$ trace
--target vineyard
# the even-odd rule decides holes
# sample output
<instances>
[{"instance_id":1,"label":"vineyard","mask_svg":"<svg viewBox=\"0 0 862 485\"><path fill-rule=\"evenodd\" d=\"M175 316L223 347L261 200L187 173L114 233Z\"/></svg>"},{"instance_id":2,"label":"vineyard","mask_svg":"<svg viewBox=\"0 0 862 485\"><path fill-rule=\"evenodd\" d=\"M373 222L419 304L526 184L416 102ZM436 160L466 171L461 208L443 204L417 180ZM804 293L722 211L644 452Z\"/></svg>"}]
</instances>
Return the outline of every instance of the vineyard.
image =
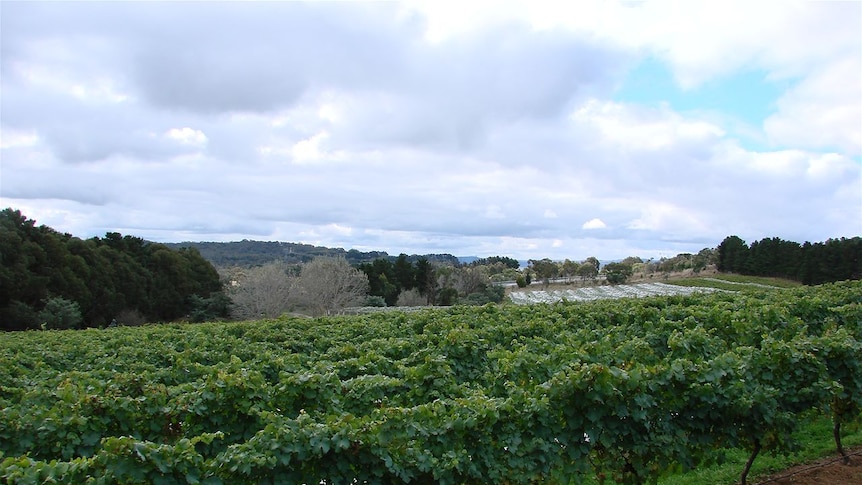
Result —
<instances>
[{"instance_id":1,"label":"vineyard","mask_svg":"<svg viewBox=\"0 0 862 485\"><path fill-rule=\"evenodd\" d=\"M590 476L606 483L645 483L672 471L691 469L718 458L715 449L743 446L754 460L759 452L793 450L793 431L812 415L832 416L837 452L841 452L841 426L859 421L862 404L862 282L846 282L822 286L543 304L465 307L312 319L290 318L240 323L180 324L98 330L25 332L0 335L0 474L7 483L187 483L196 484L291 483L324 484L371 483L525 484L578 482Z\"/></svg>"},{"instance_id":2,"label":"vineyard","mask_svg":"<svg viewBox=\"0 0 862 485\"><path fill-rule=\"evenodd\" d=\"M665 296L686 295L698 292L708 292L715 291L715 288L703 287L691 287L674 285L662 283L639 283L637 284L628 284L584 287L572 289L554 290L512 291L509 296L512 302L518 304L553 303L564 301L574 302L581 301L588 301L604 299L639 298L650 296Z\"/></svg>"}]
</instances>

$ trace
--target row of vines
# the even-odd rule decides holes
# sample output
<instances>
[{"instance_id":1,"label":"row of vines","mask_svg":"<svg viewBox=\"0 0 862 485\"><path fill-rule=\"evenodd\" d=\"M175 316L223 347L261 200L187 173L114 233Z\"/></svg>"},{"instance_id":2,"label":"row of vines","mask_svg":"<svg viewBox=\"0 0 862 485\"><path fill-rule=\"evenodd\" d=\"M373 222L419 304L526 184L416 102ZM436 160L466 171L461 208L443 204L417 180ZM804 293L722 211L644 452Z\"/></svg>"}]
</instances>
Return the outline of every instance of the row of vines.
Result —
<instances>
[{"instance_id":1,"label":"row of vines","mask_svg":"<svg viewBox=\"0 0 862 485\"><path fill-rule=\"evenodd\" d=\"M834 418L836 443L840 450L841 425L859 420L862 403L862 282L808 288L525 306L458 307L414 312L311 319L291 318L252 322L16 333L0 335L0 474L7 483L301 483L314 484L381 483L576 483L587 475L623 483L644 483L673 470L696 468L722 447L745 447L753 453L793 449L793 431L810 414L828 414Z\"/></svg>"}]
</instances>

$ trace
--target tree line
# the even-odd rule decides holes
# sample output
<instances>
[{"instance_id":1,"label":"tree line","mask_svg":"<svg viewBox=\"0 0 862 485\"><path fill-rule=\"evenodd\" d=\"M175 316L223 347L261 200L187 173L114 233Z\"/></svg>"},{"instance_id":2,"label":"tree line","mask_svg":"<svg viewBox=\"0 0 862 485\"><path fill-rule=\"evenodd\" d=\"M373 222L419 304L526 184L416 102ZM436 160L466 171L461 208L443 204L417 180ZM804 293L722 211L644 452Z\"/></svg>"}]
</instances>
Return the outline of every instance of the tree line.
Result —
<instances>
[{"instance_id":1,"label":"tree line","mask_svg":"<svg viewBox=\"0 0 862 485\"><path fill-rule=\"evenodd\" d=\"M688 253L682 253L670 258L663 257L658 260L644 259L634 256L627 257L622 260L601 264L597 258L592 256L580 262L567 259L561 262L546 258L539 260L529 260L529 265L525 273L517 279L518 286L524 287L530 284L534 274L546 287L553 280L558 280L562 279L564 283L571 284L578 278L581 283L594 282L601 276L608 284L622 284L637 273L649 278L656 274L668 275L673 272L679 272L688 270L696 274L711 265L715 264L715 250L710 248L704 248L696 254Z\"/></svg>"},{"instance_id":2,"label":"tree line","mask_svg":"<svg viewBox=\"0 0 862 485\"><path fill-rule=\"evenodd\" d=\"M58 232L47 226L38 226L18 211L8 208L0 212L0 330L18 330L36 328L78 328L84 326L102 327L122 319L128 324L158 321L168 321L184 318L201 321L226 316L229 308L229 300L222 292L222 284L214 267L193 248L173 249L138 238L111 232L103 238L82 239Z\"/></svg>"},{"instance_id":3,"label":"tree line","mask_svg":"<svg viewBox=\"0 0 862 485\"><path fill-rule=\"evenodd\" d=\"M823 243L797 243L774 238L754 242L750 246L737 236L729 236L715 249L704 249L696 254L683 254L654 261L633 257L603 265L594 256L582 261L530 260L527 269L521 269L518 260L498 255L463 264L442 255L408 256L403 253L394 258L382 252L361 253L379 256L371 261L353 263L343 254L330 255L322 248L308 246L309 251L322 253L310 260L292 264L282 257L251 267L235 266L218 270L196 247L164 245L113 232L85 240L37 224L9 207L0 212L0 331L42 328L76 328L179 320L198 321L275 317L292 312L314 315L332 314L354 306L409 306L500 303L504 297L503 281L515 281L520 288L529 285L534 276L547 284L553 279L594 281L601 276L610 284L623 283L635 273L649 275L689 269L696 273L714 263L719 271L794 279L808 285L850 279L862 279L862 237L831 239ZM283 246L256 246L282 251Z\"/></svg>"},{"instance_id":4,"label":"tree line","mask_svg":"<svg viewBox=\"0 0 862 485\"><path fill-rule=\"evenodd\" d=\"M293 312L317 316L340 312L346 307L367 306L480 304L503 301L503 289L490 282L491 274L516 271L517 261L503 257L486 258L481 264L461 265L442 254L423 257L400 255L394 259L382 252L366 253L381 256L371 262L351 264L343 254L332 255L324 248L308 247L321 255L292 265L282 258L251 267L217 268L194 247L165 245L114 232L84 240L37 223L16 210L8 208L0 212L0 330L59 329L128 325L181 320L196 322L223 319L242 319L274 317Z\"/></svg>"},{"instance_id":5,"label":"tree line","mask_svg":"<svg viewBox=\"0 0 862 485\"><path fill-rule=\"evenodd\" d=\"M505 275L517 270L519 264L515 259L499 256L481 259L468 264L447 264L435 263L424 257L413 260L402 252L394 261L381 257L371 262L358 265L358 269L367 275L369 283L369 304L380 306L452 305L457 303L472 304L498 303L503 300L504 292L502 287L494 284L495 276Z\"/></svg>"},{"instance_id":6,"label":"tree line","mask_svg":"<svg viewBox=\"0 0 862 485\"><path fill-rule=\"evenodd\" d=\"M837 281L862 279L862 237L832 239L815 243L806 242L802 244L773 237L753 242L749 245L737 235L726 237L717 248L717 269L722 272L728 272L758 276L777 277L795 280L807 285L814 285Z\"/></svg>"}]
</instances>

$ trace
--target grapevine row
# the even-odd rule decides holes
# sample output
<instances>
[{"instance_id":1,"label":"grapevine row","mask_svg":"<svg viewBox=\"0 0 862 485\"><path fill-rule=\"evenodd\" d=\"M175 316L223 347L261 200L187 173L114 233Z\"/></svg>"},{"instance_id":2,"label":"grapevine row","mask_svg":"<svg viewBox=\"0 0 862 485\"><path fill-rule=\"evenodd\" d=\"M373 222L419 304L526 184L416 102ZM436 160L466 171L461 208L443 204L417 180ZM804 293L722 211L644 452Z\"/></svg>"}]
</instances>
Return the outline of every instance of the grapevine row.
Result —
<instances>
[{"instance_id":1,"label":"grapevine row","mask_svg":"<svg viewBox=\"0 0 862 485\"><path fill-rule=\"evenodd\" d=\"M671 469L695 467L721 446L782 451L794 447L792 433L807 414L826 413L834 417L838 439L841 425L859 419L862 395L862 284L856 282L797 289L530 306L493 306L313 319L283 319L256 322L7 334L0 337L0 473L8 483L295 483L567 483L585 474L599 474L623 483L642 483Z\"/></svg>"}]
</instances>

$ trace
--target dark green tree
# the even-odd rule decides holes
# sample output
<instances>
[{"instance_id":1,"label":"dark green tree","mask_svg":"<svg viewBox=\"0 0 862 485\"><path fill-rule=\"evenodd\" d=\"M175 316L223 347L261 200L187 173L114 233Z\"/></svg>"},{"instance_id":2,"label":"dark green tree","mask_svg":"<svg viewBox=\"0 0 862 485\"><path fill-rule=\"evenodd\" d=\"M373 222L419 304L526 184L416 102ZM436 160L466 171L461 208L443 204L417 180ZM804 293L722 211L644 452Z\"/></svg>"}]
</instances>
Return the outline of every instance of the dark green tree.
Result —
<instances>
[{"instance_id":1,"label":"dark green tree","mask_svg":"<svg viewBox=\"0 0 862 485\"><path fill-rule=\"evenodd\" d=\"M47 300L44 307L39 313L40 324L46 329L71 329L78 328L82 323L82 317L80 309L76 302L60 297L55 297Z\"/></svg>"},{"instance_id":2,"label":"dark green tree","mask_svg":"<svg viewBox=\"0 0 862 485\"><path fill-rule=\"evenodd\" d=\"M602 272L605 274L607 281L611 284L622 284L626 282L629 277L633 274L632 268L630 265L623 263L608 263L602 268Z\"/></svg>"},{"instance_id":3,"label":"dark green tree","mask_svg":"<svg viewBox=\"0 0 862 485\"><path fill-rule=\"evenodd\" d=\"M400 291L413 289L416 284L415 270L413 264L408 260L408 256L402 252L394 262L393 271Z\"/></svg>"},{"instance_id":4,"label":"dark green tree","mask_svg":"<svg viewBox=\"0 0 862 485\"><path fill-rule=\"evenodd\" d=\"M436 272L431 262L427 259L423 257L416 261L416 284L420 294L426 297L427 304L432 305L436 304L437 290L437 279Z\"/></svg>"},{"instance_id":5,"label":"dark green tree","mask_svg":"<svg viewBox=\"0 0 862 485\"><path fill-rule=\"evenodd\" d=\"M717 269L721 272L742 272L746 269L748 253L748 247L744 240L735 235L726 237L719 245L717 249Z\"/></svg>"},{"instance_id":6,"label":"dark green tree","mask_svg":"<svg viewBox=\"0 0 862 485\"><path fill-rule=\"evenodd\" d=\"M492 257L478 259L470 263L470 266L489 266L498 264L502 264L504 267L512 269L517 269L520 267L520 263L513 258L504 256L490 256Z\"/></svg>"},{"instance_id":7,"label":"dark green tree","mask_svg":"<svg viewBox=\"0 0 862 485\"><path fill-rule=\"evenodd\" d=\"M11 330L37 327L52 315L71 313L63 302L73 302L82 320L72 326L104 326L122 312L138 313L150 321L171 320L187 316L194 306L193 294L206 300L222 292L217 271L195 250L174 251L162 245L151 244L140 238L109 233L103 238L84 240L58 232L46 226L38 226L18 211L8 208L0 212L0 328ZM52 327L69 327L68 319L61 320L51 317Z\"/></svg>"},{"instance_id":8,"label":"dark green tree","mask_svg":"<svg viewBox=\"0 0 862 485\"><path fill-rule=\"evenodd\" d=\"M396 306L401 289L398 285L398 278L396 275L394 265L387 259L383 258L379 258L370 263L363 263L358 265L358 269L365 273L368 278L369 288L369 295L382 297L388 306Z\"/></svg>"}]
</instances>

